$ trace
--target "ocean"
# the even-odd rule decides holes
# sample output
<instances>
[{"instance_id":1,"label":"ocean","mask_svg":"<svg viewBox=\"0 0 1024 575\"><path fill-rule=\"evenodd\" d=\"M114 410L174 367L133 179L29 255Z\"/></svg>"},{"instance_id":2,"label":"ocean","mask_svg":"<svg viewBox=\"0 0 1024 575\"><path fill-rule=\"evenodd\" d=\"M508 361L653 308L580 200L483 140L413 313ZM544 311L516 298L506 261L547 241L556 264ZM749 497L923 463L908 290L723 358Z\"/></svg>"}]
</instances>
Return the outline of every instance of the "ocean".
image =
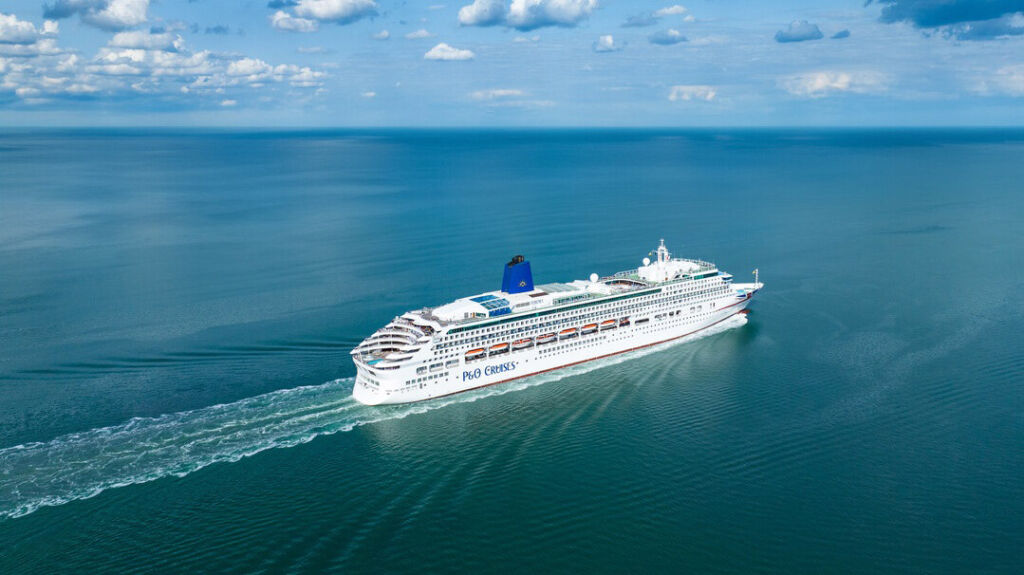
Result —
<instances>
[{"instance_id":1,"label":"ocean","mask_svg":"<svg viewBox=\"0 0 1024 575\"><path fill-rule=\"evenodd\" d=\"M136 572L331 573L387 572L1018 573L1024 571L1024 311L1024 131L987 129L843 130L8 130L0 132L0 573ZM528 257L538 282L564 281L636 267L662 237L675 255L710 260L745 282L756 267L765 286L749 314L678 343L421 404L370 408L353 402L351 348L398 313L500 287L502 265L515 253Z\"/></svg>"}]
</instances>

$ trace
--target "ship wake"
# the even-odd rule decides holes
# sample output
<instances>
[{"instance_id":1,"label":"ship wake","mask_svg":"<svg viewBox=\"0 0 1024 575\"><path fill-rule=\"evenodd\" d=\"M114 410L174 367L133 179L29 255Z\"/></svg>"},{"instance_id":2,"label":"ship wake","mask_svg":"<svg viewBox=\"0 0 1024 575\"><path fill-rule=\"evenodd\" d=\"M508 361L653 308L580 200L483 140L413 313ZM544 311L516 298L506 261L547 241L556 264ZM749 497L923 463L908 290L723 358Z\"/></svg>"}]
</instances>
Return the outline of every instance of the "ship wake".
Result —
<instances>
[{"instance_id":1,"label":"ship wake","mask_svg":"<svg viewBox=\"0 0 1024 575\"><path fill-rule=\"evenodd\" d=\"M746 317L738 314L704 331L670 343L484 389L422 403L377 407L364 406L351 398L353 378L340 379L317 385L281 390L233 402L154 417L134 418L123 424L65 435L46 442L29 443L0 449L0 518L16 518L46 507L92 497L112 488L144 483L168 476L182 477L215 463L233 462L269 449L301 445L319 436L349 431L359 426L423 413L458 403L472 402L576 375L744 325Z\"/></svg>"}]
</instances>

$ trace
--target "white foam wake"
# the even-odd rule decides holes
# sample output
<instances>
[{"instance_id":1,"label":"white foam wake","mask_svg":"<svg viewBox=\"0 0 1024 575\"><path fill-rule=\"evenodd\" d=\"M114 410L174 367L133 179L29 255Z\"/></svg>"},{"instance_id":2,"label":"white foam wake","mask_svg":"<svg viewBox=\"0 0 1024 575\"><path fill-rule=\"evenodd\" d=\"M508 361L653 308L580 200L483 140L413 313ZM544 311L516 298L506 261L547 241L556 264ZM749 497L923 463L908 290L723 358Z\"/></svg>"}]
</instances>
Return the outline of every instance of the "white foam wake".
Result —
<instances>
[{"instance_id":1,"label":"white foam wake","mask_svg":"<svg viewBox=\"0 0 1024 575\"><path fill-rule=\"evenodd\" d=\"M146 482L169 476L181 477L215 463L236 461L269 449L299 445L322 435L351 430L357 426L419 414L456 403L466 403L583 373L745 324L745 316L734 316L702 332L670 343L529 378L427 402L395 406L375 407L363 406L351 398L352 378L341 379L318 385L281 390L233 402L150 418L134 418L124 424L65 435L49 441L26 444L0 449L0 518L22 517L44 506L53 506L92 497L108 489Z\"/></svg>"}]
</instances>

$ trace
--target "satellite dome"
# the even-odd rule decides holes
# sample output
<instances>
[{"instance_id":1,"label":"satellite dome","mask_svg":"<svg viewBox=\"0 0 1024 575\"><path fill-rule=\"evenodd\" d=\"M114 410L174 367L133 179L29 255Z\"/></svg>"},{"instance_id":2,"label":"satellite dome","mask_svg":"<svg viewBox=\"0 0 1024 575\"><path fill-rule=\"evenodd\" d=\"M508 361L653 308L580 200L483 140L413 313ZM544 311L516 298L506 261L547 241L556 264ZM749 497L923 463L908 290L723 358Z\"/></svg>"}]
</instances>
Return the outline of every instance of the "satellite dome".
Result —
<instances>
[{"instance_id":1,"label":"satellite dome","mask_svg":"<svg viewBox=\"0 0 1024 575\"><path fill-rule=\"evenodd\" d=\"M597 282L599 279L599 275L596 273L592 273L589 277L591 282Z\"/></svg>"},{"instance_id":2,"label":"satellite dome","mask_svg":"<svg viewBox=\"0 0 1024 575\"><path fill-rule=\"evenodd\" d=\"M650 265L650 259L646 257L643 260L643 265L645 266Z\"/></svg>"}]
</instances>

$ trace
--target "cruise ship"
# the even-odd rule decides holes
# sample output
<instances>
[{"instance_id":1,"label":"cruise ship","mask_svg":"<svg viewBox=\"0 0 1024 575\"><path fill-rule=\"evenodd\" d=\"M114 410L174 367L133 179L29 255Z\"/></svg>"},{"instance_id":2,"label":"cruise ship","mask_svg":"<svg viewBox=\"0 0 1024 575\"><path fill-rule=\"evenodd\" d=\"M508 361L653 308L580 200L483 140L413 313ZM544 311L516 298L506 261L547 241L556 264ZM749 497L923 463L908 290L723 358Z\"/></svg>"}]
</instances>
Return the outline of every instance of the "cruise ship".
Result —
<instances>
[{"instance_id":1,"label":"cruise ship","mask_svg":"<svg viewBox=\"0 0 1024 575\"><path fill-rule=\"evenodd\" d=\"M593 273L588 280L534 285L530 263L518 255L505 265L501 289L459 299L439 307L418 309L395 318L351 350L357 373L352 396L360 402L371 405L406 403L427 400L522 378L678 339L712 326L746 310L753 297L762 287L755 269L753 283L735 283L732 276L708 261L674 258L662 242L637 268L602 277Z\"/></svg>"}]
</instances>

